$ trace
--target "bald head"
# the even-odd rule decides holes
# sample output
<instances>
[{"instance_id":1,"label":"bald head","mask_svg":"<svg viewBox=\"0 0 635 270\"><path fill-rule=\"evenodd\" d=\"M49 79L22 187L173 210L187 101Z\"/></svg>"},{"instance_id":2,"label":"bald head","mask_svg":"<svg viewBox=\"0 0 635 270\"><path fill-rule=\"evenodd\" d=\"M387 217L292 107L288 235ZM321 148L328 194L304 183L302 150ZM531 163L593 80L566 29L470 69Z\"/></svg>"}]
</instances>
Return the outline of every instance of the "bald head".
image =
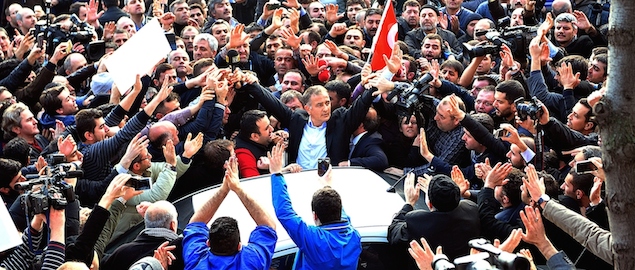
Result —
<instances>
[{"instance_id":1,"label":"bald head","mask_svg":"<svg viewBox=\"0 0 635 270\"><path fill-rule=\"evenodd\" d=\"M152 145L160 149L160 146L163 146L168 139L171 139L175 146L179 142L178 135L178 131L176 127L172 122L166 121L159 121L151 126L148 133L148 137Z\"/></svg>"},{"instance_id":2,"label":"bald head","mask_svg":"<svg viewBox=\"0 0 635 270\"><path fill-rule=\"evenodd\" d=\"M552 10L554 17L556 17L561 14L564 13L572 13L572 6L570 0L554 0L552 4Z\"/></svg>"},{"instance_id":3,"label":"bald head","mask_svg":"<svg viewBox=\"0 0 635 270\"><path fill-rule=\"evenodd\" d=\"M148 207L145 213L144 219L146 228L163 228L172 230L176 233L178 222L177 220L178 214L175 207L169 202L165 201L157 201Z\"/></svg>"}]
</instances>

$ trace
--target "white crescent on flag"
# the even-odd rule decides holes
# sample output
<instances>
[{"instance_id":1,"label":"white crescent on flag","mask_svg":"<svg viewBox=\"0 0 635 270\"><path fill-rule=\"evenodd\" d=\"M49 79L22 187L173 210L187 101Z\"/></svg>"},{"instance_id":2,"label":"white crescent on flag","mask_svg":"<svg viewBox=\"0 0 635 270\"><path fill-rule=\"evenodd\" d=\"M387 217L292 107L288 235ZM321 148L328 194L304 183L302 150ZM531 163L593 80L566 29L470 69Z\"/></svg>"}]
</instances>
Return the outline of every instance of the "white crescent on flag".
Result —
<instances>
[{"instance_id":1,"label":"white crescent on flag","mask_svg":"<svg viewBox=\"0 0 635 270\"><path fill-rule=\"evenodd\" d=\"M398 29L398 24L396 23L392 25L388 33L387 38L387 42L390 48L393 49L397 39Z\"/></svg>"}]
</instances>

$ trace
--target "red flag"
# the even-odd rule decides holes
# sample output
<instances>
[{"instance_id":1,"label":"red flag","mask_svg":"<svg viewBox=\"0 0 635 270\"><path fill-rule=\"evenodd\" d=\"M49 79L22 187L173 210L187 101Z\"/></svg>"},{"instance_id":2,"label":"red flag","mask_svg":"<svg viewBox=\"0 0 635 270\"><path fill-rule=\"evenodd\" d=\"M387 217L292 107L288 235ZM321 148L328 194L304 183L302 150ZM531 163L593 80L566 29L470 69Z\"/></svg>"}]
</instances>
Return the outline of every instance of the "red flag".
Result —
<instances>
[{"instance_id":1,"label":"red flag","mask_svg":"<svg viewBox=\"0 0 635 270\"><path fill-rule=\"evenodd\" d=\"M398 26L394 9L391 0L386 0L386 5L384 8L383 14L377 31L374 37L372 46L371 47L372 54L371 65L373 71L379 70L385 67L386 65L383 59L383 54L390 58L394 46L398 38Z\"/></svg>"}]
</instances>

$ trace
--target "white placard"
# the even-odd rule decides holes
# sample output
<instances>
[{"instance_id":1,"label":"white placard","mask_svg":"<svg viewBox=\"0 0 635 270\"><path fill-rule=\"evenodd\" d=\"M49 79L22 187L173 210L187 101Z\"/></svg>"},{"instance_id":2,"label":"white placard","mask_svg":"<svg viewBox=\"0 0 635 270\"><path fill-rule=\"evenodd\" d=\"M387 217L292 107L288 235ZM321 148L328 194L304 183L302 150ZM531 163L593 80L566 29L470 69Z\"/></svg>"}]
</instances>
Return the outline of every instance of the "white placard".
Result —
<instances>
[{"instance_id":1,"label":"white placard","mask_svg":"<svg viewBox=\"0 0 635 270\"><path fill-rule=\"evenodd\" d=\"M111 55L106 60L105 64L109 72L113 77L119 91L123 94L134 85L137 74L150 74L154 66L171 51L171 47L165 36L165 32L159 24L158 19L154 18L143 27Z\"/></svg>"},{"instance_id":2,"label":"white placard","mask_svg":"<svg viewBox=\"0 0 635 270\"><path fill-rule=\"evenodd\" d=\"M8 211L2 198L0 196L0 235L3 235L3 239L0 243L0 252L10 249L23 243L18 231Z\"/></svg>"}]
</instances>

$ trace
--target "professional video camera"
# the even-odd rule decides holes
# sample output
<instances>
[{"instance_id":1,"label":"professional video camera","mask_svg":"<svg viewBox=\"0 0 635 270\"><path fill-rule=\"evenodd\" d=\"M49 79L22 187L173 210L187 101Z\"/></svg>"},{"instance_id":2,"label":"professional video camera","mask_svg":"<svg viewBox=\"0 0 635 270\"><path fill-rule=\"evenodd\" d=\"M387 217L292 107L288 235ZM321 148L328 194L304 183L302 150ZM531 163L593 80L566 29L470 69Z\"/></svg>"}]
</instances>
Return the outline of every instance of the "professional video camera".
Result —
<instances>
[{"instance_id":1,"label":"professional video camera","mask_svg":"<svg viewBox=\"0 0 635 270\"><path fill-rule=\"evenodd\" d=\"M75 195L72 186L64 181L64 178L74 178L83 176L83 170L70 171L74 165L68 163L64 163L64 156L60 154L54 154L49 156L48 161L47 174L25 182L17 183L14 187L15 190L22 191L26 191L26 195L21 202L23 208L29 210L29 216L46 212L51 207L59 210L64 209L69 202L75 202Z\"/></svg>"},{"instance_id":2,"label":"professional video camera","mask_svg":"<svg viewBox=\"0 0 635 270\"><path fill-rule=\"evenodd\" d=\"M515 100L514 103L516 107L517 114L520 119L524 121L529 117L533 120L539 119L542 116L543 112L542 108L543 104L538 98L534 96L531 101L527 101L522 97Z\"/></svg>"},{"instance_id":3,"label":"professional video camera","mask_svg":"<svg viewBox=\"0 0 635 270\"><path fill-rule=\"evenodd\" d=\"M466 43L463 44L465 53L466 52L471 58L483 56L489 54L498 54L500 51L503 44L507 45L511 50L514 59L524 59L528 53L528 47L530 42L537 34L537 27L521 26L515 26L513 27L509 27L503 28L501 32L491 29L487 31L483 34L490 43L482 45L472 46Z\"/></svg>"},{"instance_id":4,"label":"professional video camera","mask_svg":"<svg viewBox=\"0 0 635 270\"><path fill-rule=\"evenodd\" d=\"M519 270L526 270L530 269L530 263L528 259L523 256L502 251L494 246L486 239L475 239L468 242L469 246L482 252L475 254L462 257L455 259L453 264L444 254L435 255L433 259L432 267L436 270L454 269L461 270L488 270L492 269Z\"/></svg>"},{"instance_id":5,"label":"professional video camera","mask_svg":"<svg viewBox=\"0 0 635 270\"><path fill-rule=\"evenodd\" d=\"M434 97L424 94L430 87L429 83L434 79L431 74L427 73L418 80L415 81L412 86L406 89L400 88L395 89L388 94L387 100L398 106L397 113L402 116L412 115L414 111L423 112L435 112L436 109L433 103Z\"/></svg>"},{"instance_id":6,"label":"professional video camera","mask_svg":"<svg viewBox=\"0 0 635 270\"><path fill-rule=\"evenodd\" d=\"M91 42L94 34L95 34L95 29L87 23L81 20L73 13L70 18L72 24L69 30L64 29L60 23L49 25L43 21L36 23L35 28L35 38L40 37L47 40L47 44L46 53L50 55L54 52L55 48L60 44L64 42L70 41L74 44L79 43L83 45L85 49L85 53L84 54L89 61L97 61L105 54L105 43L102 41L97 41ZM42 44L41 43L38 38L38 44Z\"/></svg>"}]
</instances>

